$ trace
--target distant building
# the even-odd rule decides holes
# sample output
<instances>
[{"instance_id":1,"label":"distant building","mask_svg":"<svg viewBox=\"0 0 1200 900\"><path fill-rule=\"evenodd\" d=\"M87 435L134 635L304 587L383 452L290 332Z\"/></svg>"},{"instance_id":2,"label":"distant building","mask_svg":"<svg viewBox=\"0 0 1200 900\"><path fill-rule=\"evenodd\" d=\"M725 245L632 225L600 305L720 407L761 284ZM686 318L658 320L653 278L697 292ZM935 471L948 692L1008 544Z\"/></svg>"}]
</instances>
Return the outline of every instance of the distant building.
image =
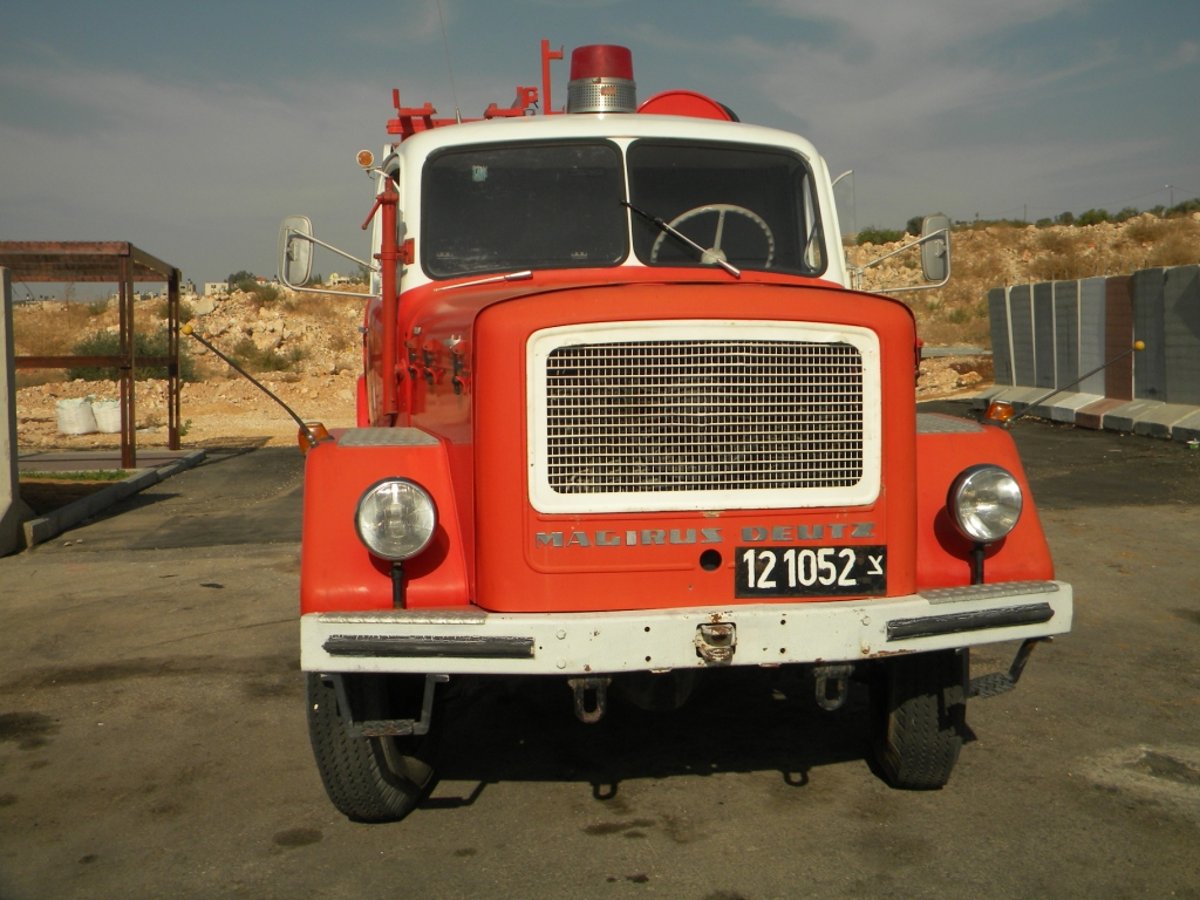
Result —
<instances>
[{"instance_id":1,"label":"distant building","mask_svg":"<svg viewBox=\"0 0 1200 900\"><path fill-rule=\"evenodd\" d=\"M332 271L326 281L329 286L336 286L349 284L353 283L351 276L340 274Z\"/></svg>"},{"instance_id":2,"label":"distant building","mask_svg":"<svg viewBox=\"0 0 1200 900\"><path fill-rule=\"evenodd\" d=\"M228 282L208 282L204 283L204 297L228 296L230 292L230 286Z\"/></svg>"}]
</instances>

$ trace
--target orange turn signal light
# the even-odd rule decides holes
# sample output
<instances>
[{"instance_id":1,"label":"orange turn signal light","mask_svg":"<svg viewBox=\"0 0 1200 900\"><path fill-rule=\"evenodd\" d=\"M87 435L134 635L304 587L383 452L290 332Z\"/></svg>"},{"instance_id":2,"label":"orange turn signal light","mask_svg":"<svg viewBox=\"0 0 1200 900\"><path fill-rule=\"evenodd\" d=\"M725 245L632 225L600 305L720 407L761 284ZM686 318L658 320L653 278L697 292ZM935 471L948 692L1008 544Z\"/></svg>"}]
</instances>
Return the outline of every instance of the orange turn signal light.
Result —
<instances>
[{"instance_id":1,"label":"orange turn signal light","mask_svg":"<svg viewBox=\"0 0 1200 900\"><path fill-rule=\"evenodd\" d=\"M306 454L318 443L332 438L323 423L318 422L306 423L306 428L298 429L298 444L302 454Z\"/></svg>"},{"instance_id":2,"label":"orange turn signal light","mask_svg":"<svg viewBox=\"0 0 1200 900\"><path fill-rule=\"evenodd\" d=\"M998 424L1006 424L1012 420L1015 416L1015 408L1011 402L994 400L989 403L985 416L988 421Z\"/></svg>"},{"instance_id":3,"label":"orange turn signal light","mask_svg":"<svg viewBox=\"0 0 1200 900\"><path fill-rule=\"evenodd\" d=\"M357 152L356 157L357 164L364 169L369 169L374 163L374 154L369 149L364 149Z\"/></svg>"}]
</instances>

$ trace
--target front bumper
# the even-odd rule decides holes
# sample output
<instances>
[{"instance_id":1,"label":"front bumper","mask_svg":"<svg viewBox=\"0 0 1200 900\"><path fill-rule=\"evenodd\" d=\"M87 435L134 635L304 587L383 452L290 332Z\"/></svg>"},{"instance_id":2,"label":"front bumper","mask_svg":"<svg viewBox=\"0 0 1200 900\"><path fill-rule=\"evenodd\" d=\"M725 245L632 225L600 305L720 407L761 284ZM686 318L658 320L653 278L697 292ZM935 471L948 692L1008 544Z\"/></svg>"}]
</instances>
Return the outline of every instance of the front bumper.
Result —
<instances>
[{"instance_id":1,"label":"front bumper","mask_svg":"<svg viewBox=\"0 0 1200 900\"><path fill-rule=\"evenodd\" d=\"M903 653L958 648L1005 641L1035 639L1069 632L1072 623L1073 601L1071 586L1060 581L980 585L932 590L908 596L882 599L581 613L488 613L475 607L339 613L311 613L301 617L301 666L304 671L341 672L567 675L702 668L718 665L769 665L867 660ZM730 652L718 663L700 646L715 626L731 641Z\"/></svg>"}]
</instances>

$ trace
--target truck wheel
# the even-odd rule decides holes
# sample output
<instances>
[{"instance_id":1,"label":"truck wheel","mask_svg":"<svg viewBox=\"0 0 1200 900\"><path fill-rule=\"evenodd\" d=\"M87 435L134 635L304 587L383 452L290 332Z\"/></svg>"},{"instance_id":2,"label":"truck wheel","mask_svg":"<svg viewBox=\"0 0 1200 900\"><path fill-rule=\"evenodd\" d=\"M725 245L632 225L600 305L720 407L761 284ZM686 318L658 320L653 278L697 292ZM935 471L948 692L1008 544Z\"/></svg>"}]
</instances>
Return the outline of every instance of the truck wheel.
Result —
<instances>
[{"instance_id":1,"label":"truck wheel","mask_svg":"<svg viewBox=\"0 0 1200 900\"><path fill-rule=\"evenodd\" d=\"M902 656L883 662L872 686L872 731L874 758L890 785L901 789L924 790L941 788L947 783L959 755L965 728L965 655L949 650Z\"/></svg>"},{"instance_id":2,"label":"truck wheel","mask_svg":"<svg viewBox=\"0 0 1200 900\"><path fill-rule=\"evenodd\" d=\"M309 734L317 766L328 795L335 807L353 821L366 822L398 821L411 812L431 785L434 771L426 759L428 736L352 738L348 733L333 683L314 673L306 673ZM363 695L364 715L375 717L384 702L382 677L364 677L354 687Z\"/></svg>"}]
</instances>

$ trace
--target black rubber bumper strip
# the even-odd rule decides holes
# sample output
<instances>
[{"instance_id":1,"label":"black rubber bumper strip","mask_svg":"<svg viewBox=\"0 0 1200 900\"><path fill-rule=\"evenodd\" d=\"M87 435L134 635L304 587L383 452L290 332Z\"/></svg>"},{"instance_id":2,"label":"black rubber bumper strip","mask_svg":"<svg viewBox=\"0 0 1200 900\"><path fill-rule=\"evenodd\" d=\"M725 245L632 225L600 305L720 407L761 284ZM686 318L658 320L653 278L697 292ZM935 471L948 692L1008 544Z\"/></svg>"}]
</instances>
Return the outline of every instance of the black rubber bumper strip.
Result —
<instances>
[{"instance_id":1,"label":"black rubber bumper strip","mask_svg":"<svg viewBox=\"0 0 1200 900\"><path fill-rule=\"evenodd\" d=\"M323 649L333 656L404 658L480 658L509 659L532 658L534 654L534 641L533 637L422 636L358 635L332 635L324 642Z\"/></svg>"},{"instance_id":2,"label":"black rubber bumper strip","mask_svg":"<svg viewBox=\"0 0 1200 900\"><path fill-rule=\"evenodd\" d=\"M1049 603L1035 603L1020 606L954 613L917 618L891 620L887 625L887 638L889 642L916 638L960 633L972 631L1042 623L1049 621L1055 614Z\"/></svg>"}]
</instances>

